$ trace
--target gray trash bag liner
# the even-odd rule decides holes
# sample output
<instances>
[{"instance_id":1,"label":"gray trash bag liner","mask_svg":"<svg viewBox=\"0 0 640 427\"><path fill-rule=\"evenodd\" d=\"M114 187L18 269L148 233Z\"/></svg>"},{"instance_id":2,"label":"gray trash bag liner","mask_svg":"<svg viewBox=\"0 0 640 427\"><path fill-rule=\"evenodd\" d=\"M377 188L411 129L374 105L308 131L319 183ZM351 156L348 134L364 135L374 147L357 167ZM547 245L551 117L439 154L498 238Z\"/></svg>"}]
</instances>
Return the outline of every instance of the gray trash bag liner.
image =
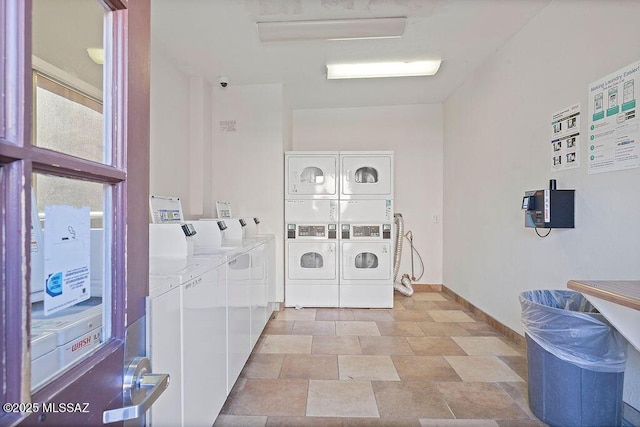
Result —
<instances>
[{"instance_id":1,"label":"gray trash bag liner","mask_svg":"<svg viewBox=\"0 0 640 427\"><path fill-rule=\"evenodd\" d=\"M522 322L525 332L542 348L557 357L581 368L599 372L625 372L627 342L617 330L612 326L581 293L568 290L533 290L522 292L519 297L522 309Z\"/></svg>"}]
</instances>

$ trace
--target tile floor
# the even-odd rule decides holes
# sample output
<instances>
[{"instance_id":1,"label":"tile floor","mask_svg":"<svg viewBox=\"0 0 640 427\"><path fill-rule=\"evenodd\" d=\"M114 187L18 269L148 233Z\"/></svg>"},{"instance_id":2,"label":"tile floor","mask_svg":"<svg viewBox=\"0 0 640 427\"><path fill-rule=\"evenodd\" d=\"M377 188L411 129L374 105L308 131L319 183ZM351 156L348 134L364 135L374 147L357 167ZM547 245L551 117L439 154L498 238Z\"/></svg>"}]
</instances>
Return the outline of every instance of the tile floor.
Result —
<instances>
[{"instance_id":1,"label":"tile floor","mask_svg":"<svg viewBox=\"0 0 640 427\"><path fill-rule=\"evenodd\" d=\"M484 427L524 427L545 426L529 411L527 403L526 360L524 351L441 292L417 292L410 298L396 293L394 309L285 309L270 320L224 406L214 426L363 426Z\"/></svg>"}]
</instances>

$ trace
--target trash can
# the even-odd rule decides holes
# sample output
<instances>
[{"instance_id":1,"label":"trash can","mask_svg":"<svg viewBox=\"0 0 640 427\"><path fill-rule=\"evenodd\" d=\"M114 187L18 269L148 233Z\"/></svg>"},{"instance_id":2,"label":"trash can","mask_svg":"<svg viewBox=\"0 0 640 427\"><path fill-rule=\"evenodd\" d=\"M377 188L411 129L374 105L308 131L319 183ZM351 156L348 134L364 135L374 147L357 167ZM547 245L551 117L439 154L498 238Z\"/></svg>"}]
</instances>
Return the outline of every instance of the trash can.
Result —
<instances>
[{"instance_id":1,"label":"trash can","mask_svg":"<svg viewBox=\"0 0 640 427\"><path fill-rule=\"evenodd\" d=\"M519 297L522 309L522 319L527 345L529 406L534 415L549 425L566 427L581 426L620 426L622 422L624 368L626 361L626 341L582 294L568 290L533 290L521 293Z\"/></svg>"}]
</instances>

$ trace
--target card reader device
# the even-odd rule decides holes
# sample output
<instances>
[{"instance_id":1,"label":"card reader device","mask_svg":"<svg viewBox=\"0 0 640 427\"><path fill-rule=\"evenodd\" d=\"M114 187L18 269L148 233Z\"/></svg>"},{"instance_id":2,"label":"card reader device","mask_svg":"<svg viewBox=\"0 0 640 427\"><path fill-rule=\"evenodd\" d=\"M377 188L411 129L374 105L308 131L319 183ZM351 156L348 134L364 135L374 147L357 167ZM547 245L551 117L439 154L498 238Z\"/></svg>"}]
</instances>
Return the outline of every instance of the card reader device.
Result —
<instances>
[{"instance_id":1,"label":"card reader device","mask_svg":"<svg viewBox=\"0 0 640 427\"><path fill-rule=\"evenodd\" d=\"M574 220L575 190L560 190L556 189L556 181L551 179L549 189L540 190L526 191L522 200L522 204L521 208L525 211L525 227L538 228L574 228Z\"/></svg>"}]
</instances>

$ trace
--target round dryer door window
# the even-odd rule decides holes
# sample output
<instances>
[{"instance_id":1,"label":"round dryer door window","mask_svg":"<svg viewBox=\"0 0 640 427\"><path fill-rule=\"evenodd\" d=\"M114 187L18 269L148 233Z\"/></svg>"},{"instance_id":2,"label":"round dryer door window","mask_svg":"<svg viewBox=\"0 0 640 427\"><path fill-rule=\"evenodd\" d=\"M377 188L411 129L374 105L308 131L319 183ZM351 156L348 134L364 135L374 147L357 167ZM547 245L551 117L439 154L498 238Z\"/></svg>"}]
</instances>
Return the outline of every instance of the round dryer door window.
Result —
<instances>
[{"instance_id":1,"label":"round dryer door window","mask_svg":"<svg viewBox=\"0 0 640 427\"><path fill-rule=\"evenodd\" d=\"M355 263L355 267L361 269L369 269L378 267L378 258L375 254L367 252L363 252L356 255L355 260L354 258Z\"/></svg>"},{"instance_id":2,"label":"round dryer door window","mask_svg":"<svg viewBox=\"0 0 640 427\"><path fill-rule=\"evenodd\" d=\"M303 268L323 268L324 264L324 260L321 254L314 252L309 252L302 255L300 259L300 266Z\"/></svg>"}]
</instances>

